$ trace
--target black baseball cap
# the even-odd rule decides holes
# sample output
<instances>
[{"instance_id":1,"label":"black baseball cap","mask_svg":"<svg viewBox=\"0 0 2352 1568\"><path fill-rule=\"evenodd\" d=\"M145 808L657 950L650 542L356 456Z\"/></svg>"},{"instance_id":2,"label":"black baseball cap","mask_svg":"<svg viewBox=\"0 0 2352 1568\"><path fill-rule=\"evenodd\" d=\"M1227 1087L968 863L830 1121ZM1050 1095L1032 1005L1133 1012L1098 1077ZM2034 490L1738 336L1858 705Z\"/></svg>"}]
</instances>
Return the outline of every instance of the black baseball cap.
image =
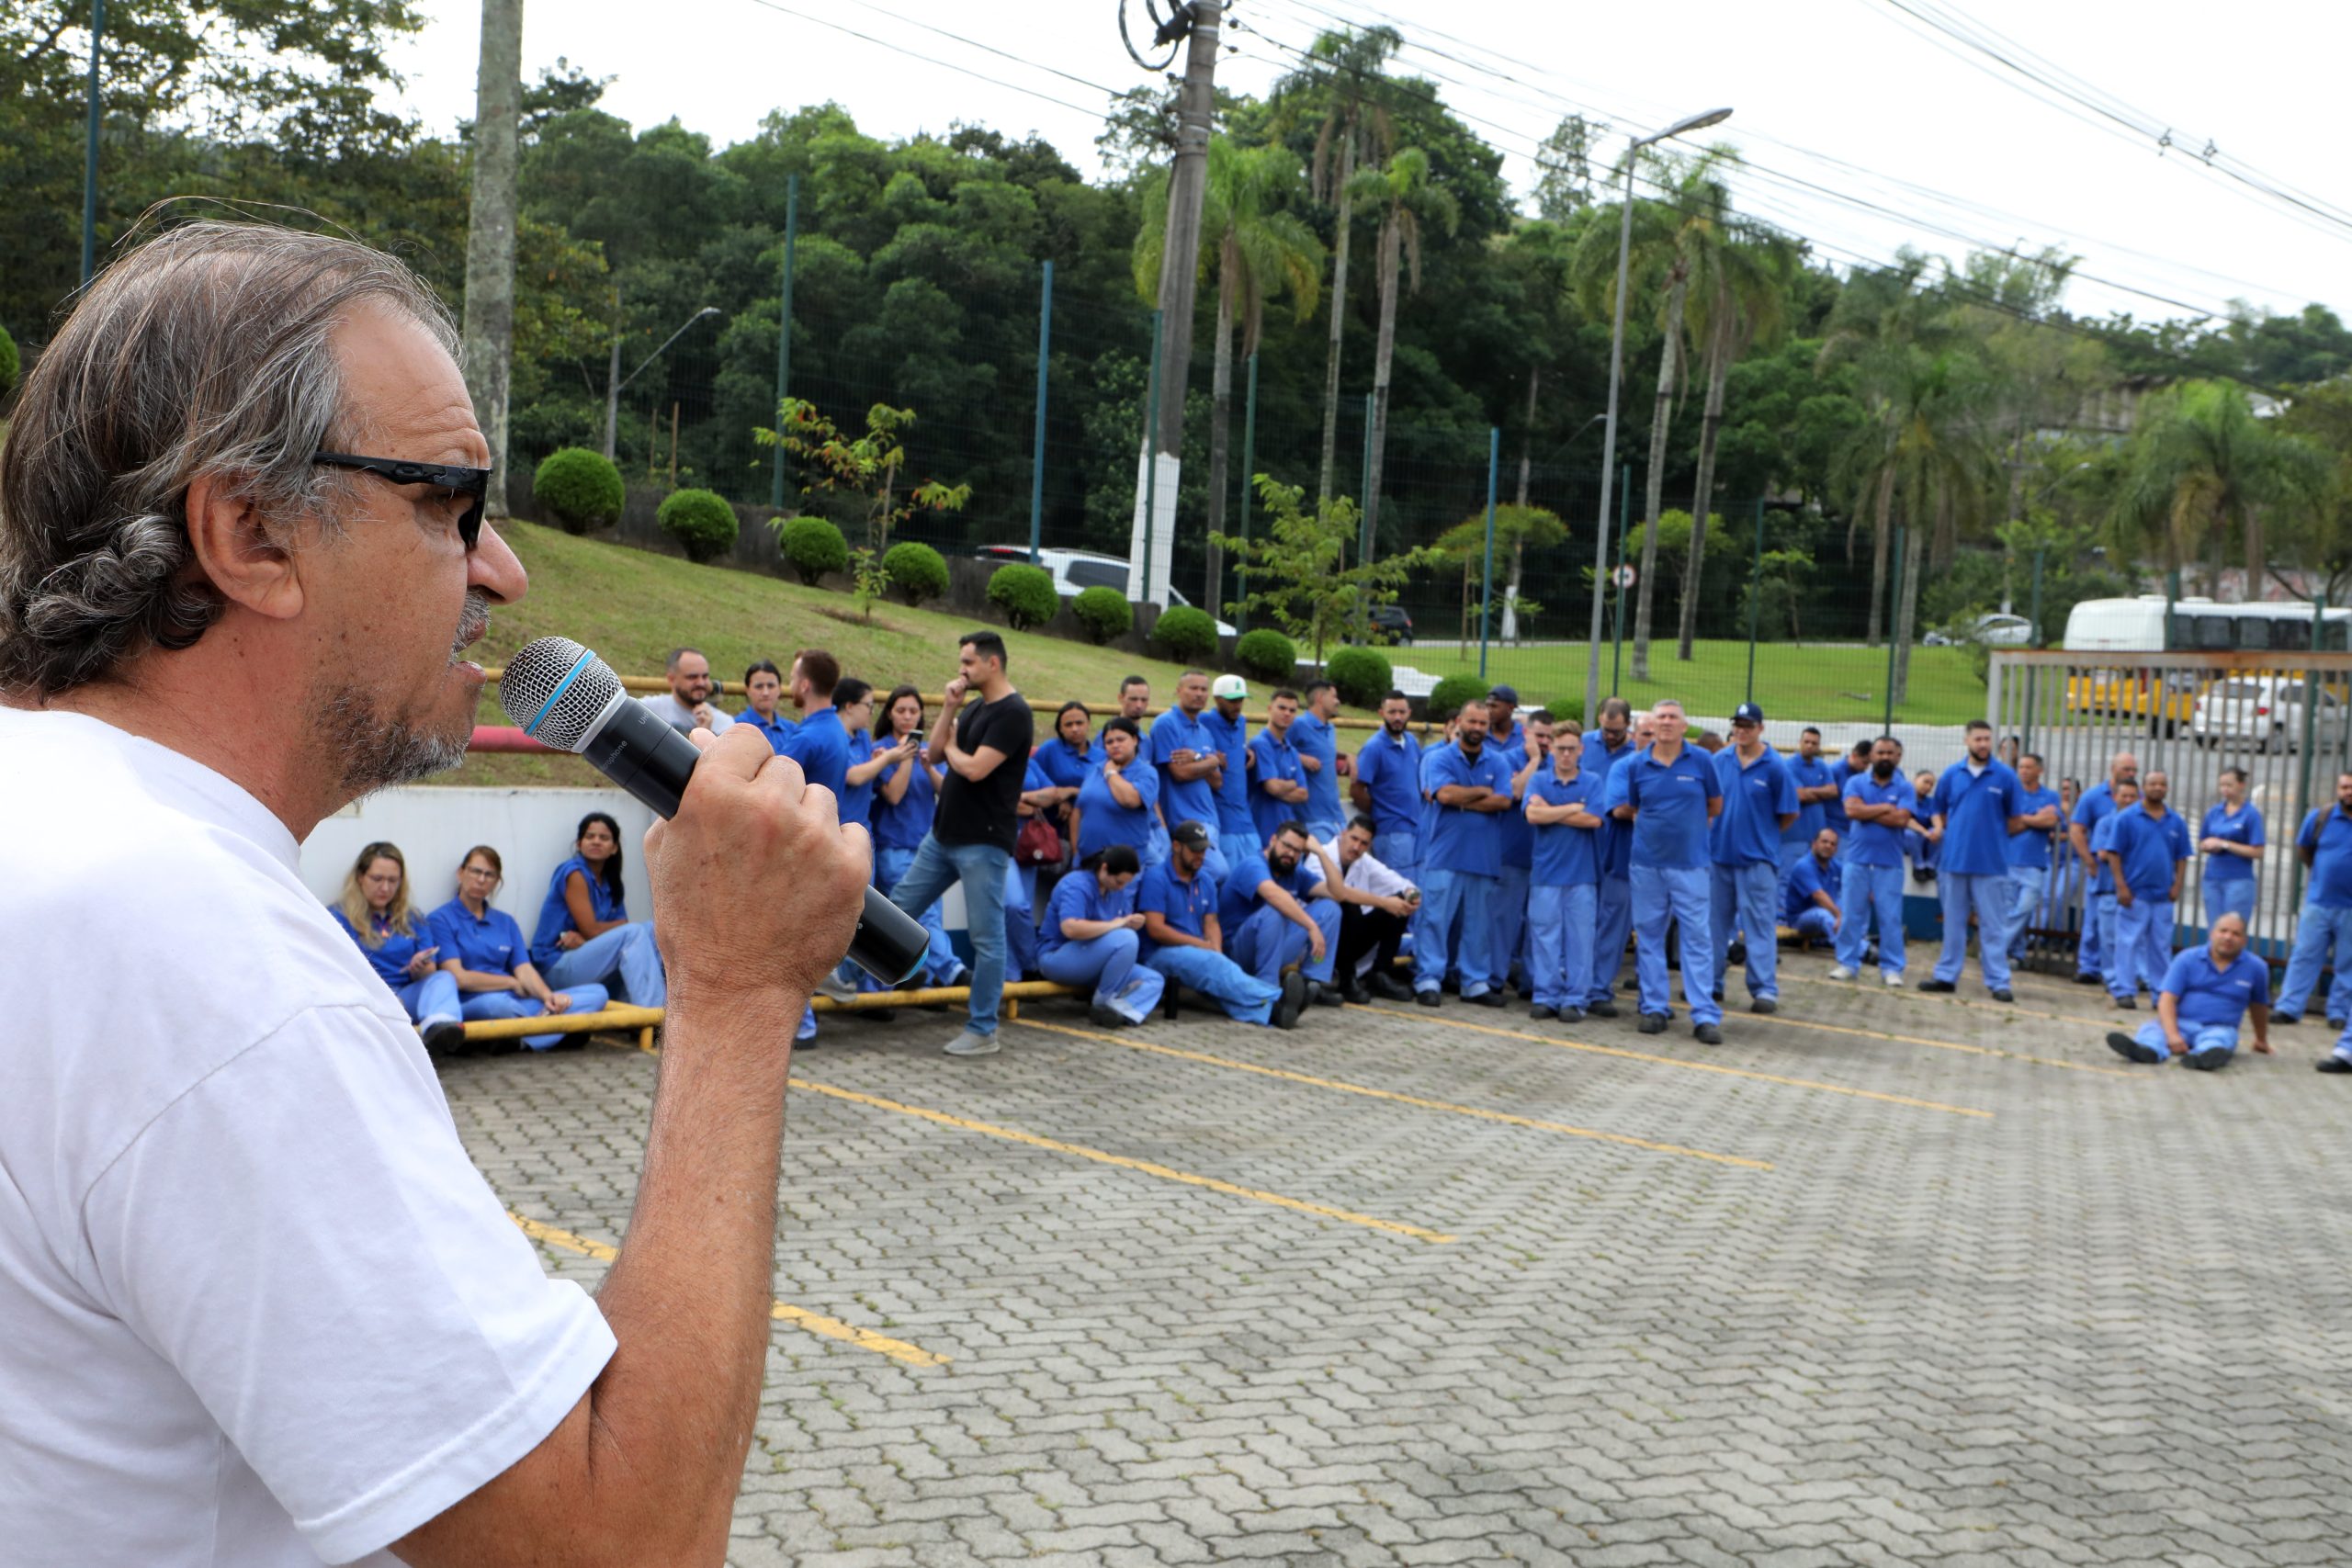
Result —
<instances>
[{"instance_id":1,"label":"black baseball cap","mask_svg":"<svg viewBox=\"0 0 2352 1568\"><path fill-rule=\"evenodd\" d=\"M1170 831L1170 839L1172 843L1196 848L1206 847L1210 841L1209 829L1199 820L1185 820L1176 825Z\"/></svg>"}]
</instances>

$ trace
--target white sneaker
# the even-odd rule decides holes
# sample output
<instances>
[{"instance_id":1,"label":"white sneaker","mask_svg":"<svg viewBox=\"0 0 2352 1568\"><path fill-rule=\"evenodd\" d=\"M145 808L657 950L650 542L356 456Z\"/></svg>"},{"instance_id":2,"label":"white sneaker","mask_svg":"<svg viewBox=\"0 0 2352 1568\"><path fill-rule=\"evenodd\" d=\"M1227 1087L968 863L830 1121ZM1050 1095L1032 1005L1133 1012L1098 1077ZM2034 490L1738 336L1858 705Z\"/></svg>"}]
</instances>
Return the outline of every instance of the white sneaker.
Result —
<instances>
[{"instance_id":1,"label":"white sneaker","mask_svg":"<svg viewBox=\"0 0 2352 1568\"><path fill-rule=\"evenodd\" d=\"M1853 980L1856 976L1856 971L1841 964L1834 966L1828 973L1828 977L1833 980L1843 981Z\"/></svg>"},{"instance_id":2,"label":"white sneaker","mask_svg":"<svg viewBox=\"0 0 2352 1568\"><path fill-rule=\"evenodd\" d=\"M996 1033L981 1034L967 1027L944 1047L944 1054L959 1056L979 1056L996 1054L1001 1046Z\"/></svg>"},{"instance_id":3,"label":"white sneaker","mask_svg":"<svg viewBox=\"0 0 2352 1568\"><path fill-rule=\"evenodd\" d=\"M819 994L839 1002L846 1002L854 998L859 994L854 985L845 982L836 971L829 973L818 982L816 989Z\"/></svg>"},{"instance_id":4,"label":"white sneaker","mask_svg":"<svg viewBox=\"0 0 2352 1568\"><path fill-rule=\"evenodd\" d=\"M1901 989L1905 983L1902 975L1896 972L1886 971L1882 973L1883 984L1890 988Z\"/></svg>"}]
</instances>

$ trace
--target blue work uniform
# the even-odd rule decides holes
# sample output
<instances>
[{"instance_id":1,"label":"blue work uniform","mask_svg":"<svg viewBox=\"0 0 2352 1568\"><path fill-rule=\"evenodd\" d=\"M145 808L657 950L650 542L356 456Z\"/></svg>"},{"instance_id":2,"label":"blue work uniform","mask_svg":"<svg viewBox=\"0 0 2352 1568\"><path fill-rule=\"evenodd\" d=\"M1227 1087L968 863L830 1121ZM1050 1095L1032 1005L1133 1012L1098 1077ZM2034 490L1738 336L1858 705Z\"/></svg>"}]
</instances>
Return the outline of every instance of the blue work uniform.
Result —
<instances>
[{"instance_id":1,"label":"blue work uniform","mask_svg":"<svg viewBox=\"0 0 2352 1568\"><path fill-rule=\"evenodd\" d=\"M461 1000L454 976L437 966L446 954L433 955L434 967L422 979L411 980L406 969L419 951L436 944L429 917L412 913L409 931L402 931L371 911L368 923L375 944L365 942L340 908L329 907L337 924L350 935L368 964L404 1008L412 1021L425 1027L461 1021Z\"/></svg>"},{"instance_id":2,"label":"blue work uniform","mask_svg":"<svg viewBox=\"0 0 2352 1568\"><path fill-rule=\"evenodd\" d=\"M1745 981L1752 999L1777 1001L1777 940L1782 815L1802 815L1796 796L1797 782L1785 761L1770 747L1762 748L1754 761L1743 763L1736 748L1726 747L1713 755L1713 765L1724 806L1709 829L1711 951L1713 976L1724 985L1729 946L1736 933L1745 940Z\"/></svg>"},{"instance_id":3,"label":"blue work uniform","mask_svg":"<svg viewBox=\"0 0 2352 1568\"><path fill-rule=\"evenodd\" d=\"M1498 850L1496 814L1438 802L1437 790L1453 786L1484 787L1508 797L1512 781L1507 761L1492 749L1482 746L1474 759L1456 743L1435 748L1423 756L1423 774L1429 787L1430 829L1423 845L1419 885L1423 897L1414 927L1416 990L1437 992L1450 965L1459 976L1463 998L1476 998L1500 985L1492 964L1493 908Z\"/></svg>"},{"instance_id":4,"label":"blue work uniform","mask_svg":"<svg viewBox=\"0 0 2352 1568\"><path fill-rule=\"evenodd\" d=\"M797 725L785 717L780 710L775 717L763 718L755 708L748 707L736 717L736 723L749 725L757 729L770 743L773 750L780 754L785 751L788 737Z\"/></svg>"},{"instance_id":5,"label":"blue work uniform","mask_svg":"<svg viewBox=\"0 0 2352 1568\"><path fill-rule=\"evenodd\" d=\"M530 962L520 925L506 912L490 905L479 918L456 897L433 912L427 920L442 963L454 960L467 970L484 975L513 976L518 964ZM540 1017L547 1010L537 998L509 991L459 992L461 1014L468 1021ZM583 1015L604 1010L610 999L605 987L591 982L563 989L570 1014ZM523 1044L532 1050L548 1050L564 1040L562 1032L524 1036Z\"/></svg>"},{"instance_id":6,"label":"blue work uniform","mask_svg":"<svg viewBox=\"0 0 2352 1568\"><path fill-rule=\"evenodd\" d=\"M1825 892L1842 908L1843 864L1836 856L1825 863L1810 853L1792 869L1783 888L1783 919L1807 942L1835 942L1838 921L1830 910L1820 906L1814 896Z\"/></svg>"},{"instance_id":7,"label":"blue work uniform","mask_svg":"<svg viewBox=\"0 0 2352 1568\"><path fill-rule=\"evenodd\" d=\"M2290 1023L2300 1018L2324 965L2332 962L2334 975L2324 1015L2336 1025L2352 1017L2352 818L2338 803L2308 812L2296 837L2297 848L2313 854L2289 964L2278 992L2278 1021Z\"/></svg>"},{"instance_id":8,"label":"blue work uniform","mask_svg":"<svg viewBox=\"0 0 2352 1568\"><path fill-rule=\"evenodd\" d=\"M1722 1010L1713 996L1717 954L1712 933L1712 897L1707 848L1711 802L1719 800L1723 791L1711 758L1685 743L1669 761L1661 761L1654 748L1623 763L1611 773L1611 789L1635 810L1630 866L1636 972L1642 1013L1655 1017L1671 1014L1665 942L1669 919L1678 926L1683 989L1695 1025L1720 1023Z\"/></svg>"},{"instance_id":9,"label":"blue work uniform","mask_svg":"<svg viewBox=\"0 0 2352 1568\"><path fill-rule=\"evenodd\" d=\"M876 748L873 736L865 730L849 731L844 729L844 783L838 804L838 820L842 824L855 823L871 829L871 813L880 774L876 773L861 784L849 784L846 779L846 769L871 761Z\"/></svg>"},{"instance_id":10,"label":"blue work uniform","mask_svg":"<svg viewBox=\"0 0 2352 1568\"><path fill-rule=\"evenodd\" d=\"M1310 835L1329 847L1333 839L1317 831L1315 824L1307 818L1308 801L1276 799L1264 786L1272 782L1305 786L1307 778L1294 741L1297 728L1295 723L1287 733L1279 733L1268 727L1248 742L1253 762L1249 784L1250 803L1256 835L1261 843L1272 840L1283 822L1292 820L1306 822Z\"/></svg>"},{"instance_id":11,"label":"blue work uniform","mask_svg":"<svg viewBox=\"0 0 2352 1568\"><path fill-rule=\"evenodd\" d=\"M1218 845L1228 866L1238 866L1259 854L1260 844L1252 798L1254 794L1250 769L1250 736L1246 719L1238 716L1228 721L1214 706L1203 715L1202 724L1213 739L1210 749L1221 752L1225 758L1214 793L1217 812Z\"/></svg>"},{"instance_id":12,"label":"blue work uniform","mask_svg":"<svg viewBox=\"0 0 2352 1568\"><path fill-rule=\"evenodd\" d=\"M1115 892L1104 893L1096 872L1081 868L1062 878L1051 895L1039 935L1039 969L1048 980L1090 990L1091 1006L1104 1009L1133 1023L1144 1022L1160 999L1166 981L1161 973L1139 964L1139 932L1123 928L1082 940L1063 934L1064 919L1119 920L1135 912L1136 880L1133 879Z\"/></svg>"},{"instance_id":13,"label":"blue work uniform","mask_svg":"<svg viewBox=\"0 0 2352 1568\"><path fill-rule=\"evenodd\" d=\"M2009 881L2007 951L2013 964L2024 958L2026 932L2042 901L2050 882L2052 829L2029 828L2008 838L2005 850ZM2046 786L2025 787L2020 781L2016 807L2018 816L2028 818L2046 808L2063 807L2061 795ZM2063 809L2056 819L2063 824Z\"/></svg>"},{"instance_id":14,"label":"blue work uniform","mask_svg":"<svg viewBox=\"0 0 2352 1568\"><path fill-rule=\"evenodd\" d=\"M1279 987L1260 981L1243 970L1221 951L1206 947L1158 944L1146 936L1141 945L1142 961L1171 984L1186 986L1216 1001L1234 1021L1263 1025L1270 1022ZM1137 882L1136 912L1159 915L1173 931L1205 939L1207 920L1216 912L1217 887L1204 868L1189 880L1178 876L1171 859L1148 869Z\"/></svg>"},{"instance_id":15,"label":"blue work uniform","mask_svg":"<svg viewBox=\"0 0 2352 1568\"><path fill-rule=\"evenodd\" d=\"M845 776L850 759L849 737L836 709L826 705L808 714L794 728L780 752L800 764L807 784L821 784L841 798L847 790Z\"/></svg>"},{"instance_id":16,"label":"blue work uniform","mask_svg":"<svg viewBox=\"0 0 2352 1568\"><path fill-rule=\"evenodd\" d=\"M1630 735L1612 750L1607 744L1602 730L1586 731L1580 766L1595 777L1595 797L1600 801L1603 822L1597 834L1596 853L1597 867L1592 982L1584 1005L1589 1009L1612 1000L1631 930L1632 917L1630 875L1631 826L1608 815L1617 766L1637 751Z\"/></svg>"},{"instance_id":17,"label":"blue work uniform","mask_svg":"<svg viewBox=\"0 0 2352 1568\"><path fill-rule=\"evenodd\" d=\"M1309 794L1301 813L1315 839L1328 845L1336 840L1350 817L1341 798L1337 763L1337 734L1332 725L1312 712L1304 710L1293 723L1288 737L1302 762L1302 774ZM1310 769L1304 765L1310 759L1317 765Z\"/></svg>"},{"instance_id":18,"label":"blue work uniform","mask_svg":"<svg viewBox=\"0 0 2352 1568\"><path fill-rule=\"evenodd\" d=\"M2132 997L2136 986L2144 986L2154 997L2170 965L2176 913L2172 886L2193 851L2187 824L2178 812L2168 809L2159 818L2148 812L2144 801L2117 813L2110 820L2111 848L2121 863L2123 886L2132 895L2128 905L2119 897L2116 918L2117 956L2108 965L2108 989L2116 997Z\"/></svg>"},{"instance_id":19,"label":"blue work uniform","mask_svg":"<svg viewBox=\"0 0 2352 1568\"><path fill-rule=\"evenodd\" d=\"M1800 803L1796 821L1781 832L1778 856L1782 880L1810 851L1813 840L1824 827L1832 825L1827 819L1827 805L1819 800ZM1793 753L1782 759L1794 786L1799 790L1836 784L1831 763L1817 756L1810 759ZM1840 807L1838 827L1843 833L1843 814Z\"/></svg>"},{"instance_id":20,"label":"blue work uniform","mask_svg":"<svg viewBox=\"0 0 2352 1568\"><path fill-rule=\"evenodd\" d=\"M1875 923L1882 975L1899 979L1906 967L1902 910L1905 831L1878 822L1850 818L1837 953L1838 965L1848 970L1860 971L1871 926ZM1914 812L1919 805L1917 789L1899 769L1883 783L1869 772L1849 774L1842 789L1843 801L1868 806L1894 805Z\"/></svg>"},{"instance_id":21,"label":"blue work uniform","mask_svg":"<svg viewBox=\"0 0 2352 1568\"><path fill-rule=\"evenodd\" d=\"M2242 951L2226 969L2215 962L2209 943L2186 949L2172 959L2160 980L2159 991L2176 997L2177 1021L2189 1055L2199 1066L2222 1066L2235 1051L2240 1026L2249 1008L2269 1003L2269 968L2250 951ZM2154 1053L2153 1060L2160 1063L2172 1055L2160 1021L2152 1019L2134 1033L2137 1043ZM2208 1051L2220 1053L2219 1062L2206 1057Z\"/></svg>"},{"instance_id":22,"label":"blue work uniform","mask_svg":"<svg viewBox=\"0 0 2352 1568\"><path fill-rule=\"evenodd\" d=\"M553 871L532 938L529 957L551 989L569 992L581 986L604 983L608 991L638 1006L657 1007L666 1005L666 979L650 922L629 922L624 898L618 892L608 890L600 875L577 853ZM563 932L576 931L565 896L566 882L574 871L583 875L595 920L626 922L566 951L556 944Z\"/></svg>"},{"instance_id":23,"label":"blue work uniform","mask_svg":"<svg viewBox=\"0 0 2352 1568\"><path fill-rule=\"evenodd\" d=\"M2094 850L2086 885L2083 928L2077 953L2076 977L2102 976L2105 957L2112 942L2112 888ZM2084 828L2086 844L2100 824L2117 809L2109 783L2103 780L2080 793L2069 823ZM2099 900L2109 900L2103 909Z\"/></svg>"},{"instance_id":24,"label":"blue work uniform","mask_svg":"<svg viewBox=\"0 0 2352 1568\"><path fill-rule=\"evenodd\" d=\"M1580 1019L1591 987L1592 945L1599 878L1599 827L1530 823L1531 856L1527 913L1527 965L1535 1005ZM1518 815L1525 821L1525 807L1537 801L1552 807L1581 805L1597 818L1603 781L1593 773L1581 771L1564 781L1547 765L1529 779Z\"/></svg>"},{"instance_id":25,"label":"blue work uniform","mask_svg":"<svg viewBox=\"0 0 2352 1568\"><path fill-rule=\"evenodd\" d=\"M1868 773L1867 766L1860 770L1854 769L1848 757L1841 757L1828 765L1828 782L1837 787L1838 794L1823 806L1823 826L1836 830L1839 836L1838 855L1841 861L1847 858L1852 837L1852 824L1847 814L1843 803L1845 784L1851 778Z\"/></svg>"},{"instance_id":26,"label":"blue work uniform","mask_svg":"<svg viewBox=\"0 0 2352 1568\"><path fill-rule=\"evenodd\" d=\"M2208 852L2202 861L2200 879L2205 919L2209 926L2224 913L2234 913L2251 925L2256 899L2256 861L2231 853ZM2201 840L2215 837L2244 847L2260 849L2267 846L2266 821L2260 809L2248 803L2232 812L2223 802L2209 807L2197 837Z\"/></svg>"},{"instance_id":27,"label":"blue work uniform","mask_svg":"<svg viewBox=\"0 0 2352 1568\"><path fill-rule=\"evenodd\" d=\"M1080 835L1076 852L1080 861L1114 843L1133 845L1141 863L1150 863L1148 857L1161 785L1158 770L1133 759L1121 772L1121 777L1136 790L1140 803L1132 808L1124 805L1113 795L1104 764L1096 764L1085 775L1075 801L1080 813Z\"/></svg>"},{"instance_id":28,"label":"blue work uniform","mask_svg":"<svg viewBox=\"0 0 2352 1568\"><path fill-rule=\"evenodd\" d=\"M1944 833L1938 847L1937 864L1943 923L1942 946L1933 973L1936 982L1955 984L1964 968L1970 917L1974 916L1979 934L1979 964L1986 986L1996 992L2008 989L2011 978L2007 956L2010 898L2007 820L2016 814L2022 786L2013 770L1996 758L1974 768L1963 759L1940 773L1927 809L1944 818Z\"/></svg>"},{"instance_id":29,"label":"blue work uniform","mask_svg":"<svg viewBox=\"0 0 2352 1568\"><path fill-rule=\"evenodd\" d=\"M1420 863L1421 795L1419 780L1421 748L1418 739L1409 732L1393 736L1384 728L1361 747L1355 760L1355 780L1365 785L1374 823L1374 854L1400 875L1414 878Z\"/></svg>"},{"instance_id":30,"label":"blue work uniform","mask_svg":"<svg viewBox=\"0 0 2352 1568\"><path fill-rule=\"evenodd\" d=\"M1218 852L1221 818L1215 792L1206 775L1188 781L1176 777L1173 759L1177 751L1189 749L1197 755L1217 750L1216 739L1202 719L1191 717L1179 709L1171 709L1156 719L1141 755L1160 771L1159 814L1168 829L1186 820L1198 820L1210 831L1210 847L1204 868L1214 878L1222 879L1229 862Z\"/></svg>"},{"instance_id":31,"label":"blue work uniform","mask_svg":"<svg viewBox=\"0 0 2352 1568\"><path fill-rule=\"evenodd\" d=\"M1494 818L1498 847L1497 878L1490 900L1493 922L1488 962L1498 988L1511 984L1515 971L1523 989L1529 989L1522 952L1529 899L1532 848L1532 827L1523 813L1524 795L1518 776L1528 768L1525 727L1515 727L1507 739L1490 736L1485 747L1501 758L1510 777L1511 807ZM1536 761L1536 773L1548 773L1553 765L1548 755Z\"/></svg>"},{"instance_id":32,"label":"blue work uniform","mask_svg":"<svg viewBox=\"0 0 2352 1568\"><path fill-rule=\"evenodd\" d=\"M1307 979L1329 985L1333 981L1340 915L1340 905L1329 897L1313 897L1311 890L1326 881L1321 861L1310 853L1285 876L1262 858L1237 869L1221 888L1218 913L1226 953L1245 972L1278 989L1282 969L1295 963ZM1320 930L1325 945L1321 958L1311 957L1307 931L1263 897L1263 890L1268 882L1291 896Z\"/></svg>"},{"instance_id":33,"label":"blue work uniform","mask_svg":"<svg viewBox=\"0 0 2352 1568\"><path fill-rule=\"evenodd\" d=\"M1081 786L1089 770L1101 760L1101 754L1089 747L1073 747L1057 734L1033 750L1032 759L1049 784L1045 787L1075 788Z\"/></svg>"}]
</instances>

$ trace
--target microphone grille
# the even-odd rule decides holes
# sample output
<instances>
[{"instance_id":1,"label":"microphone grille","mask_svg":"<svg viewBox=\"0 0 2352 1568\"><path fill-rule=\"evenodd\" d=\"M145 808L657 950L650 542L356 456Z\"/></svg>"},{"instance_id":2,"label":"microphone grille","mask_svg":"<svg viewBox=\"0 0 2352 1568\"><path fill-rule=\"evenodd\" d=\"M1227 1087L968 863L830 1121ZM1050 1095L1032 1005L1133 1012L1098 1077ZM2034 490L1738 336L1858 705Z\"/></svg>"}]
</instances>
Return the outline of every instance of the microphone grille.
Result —
<instances>
[{"instance_id":1,"label":"microphone grille","mask_svg":"<svg viewBox=\"0 0 2352 1568\"><path fill-rule=\"evenodd\" d=\"M547 636L524 647L507 662L499 683L499 701L511 720L545 744L563 751L577 751L586 739L590 726L621 691L618 677L594 653L569 638Z\"/></svg>"}]
</instances>

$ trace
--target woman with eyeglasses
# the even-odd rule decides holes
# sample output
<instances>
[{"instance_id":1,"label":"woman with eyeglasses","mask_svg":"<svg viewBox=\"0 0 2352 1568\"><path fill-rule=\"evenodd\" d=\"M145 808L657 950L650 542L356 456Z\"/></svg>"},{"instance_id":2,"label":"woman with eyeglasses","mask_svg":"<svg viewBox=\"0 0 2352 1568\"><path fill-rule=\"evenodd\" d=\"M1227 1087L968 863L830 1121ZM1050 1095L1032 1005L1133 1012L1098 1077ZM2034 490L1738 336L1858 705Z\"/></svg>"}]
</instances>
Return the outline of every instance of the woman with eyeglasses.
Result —
<instances>
[{"instance_id":1,"label":"woman with eyeglasses","mask_svg":"<svg viewBox=\"0 0 2352 1568\"><path fill-rule=\"evenodd\" d=\"M396 845L379 840L365 846L357 855L332 912L420 1030L428 1053L453 1052L463 1041L460 998L456 982L436 965L438 949L428 920L413 910L407 894L405 859Z\"/></svg>"},{"instance_id":2,"label":"woman with eyeglasses","mask_svg":"<svg viewBox=\"0 0 2352 1568\"><path fill-rule=\"evenodd\" d=\"M650 922L630 922L625 906L619 828L614 817L600 811L584 815L578 826L574 855L554 869L530 947L529 958L551 988L566 990L591 984L603 984L628 1001L644 1007L666 1005L666 978Z\"/></svg>"},{"instance_id":3,"label":"woman with eyeglasses","mask_svg":"<svg viewBox=\"0 0 2352 1568\"><path fill-rule=\"evenodd\" d=\"M457 897L434 911L427 922L441 953L441 969L456 982L465 1021L526 1018L569 1013L587 1014L604 1010L608 999L607 987L589 981L559 992L549 987L531 961L518 922L491 903L503 881L503 863L496 850L485 844L468 850L458 873ZM523 1037L523 1045L536 1051L584 1046L586 1034L553 1032Z\"/></svg>"}]
</instances>

